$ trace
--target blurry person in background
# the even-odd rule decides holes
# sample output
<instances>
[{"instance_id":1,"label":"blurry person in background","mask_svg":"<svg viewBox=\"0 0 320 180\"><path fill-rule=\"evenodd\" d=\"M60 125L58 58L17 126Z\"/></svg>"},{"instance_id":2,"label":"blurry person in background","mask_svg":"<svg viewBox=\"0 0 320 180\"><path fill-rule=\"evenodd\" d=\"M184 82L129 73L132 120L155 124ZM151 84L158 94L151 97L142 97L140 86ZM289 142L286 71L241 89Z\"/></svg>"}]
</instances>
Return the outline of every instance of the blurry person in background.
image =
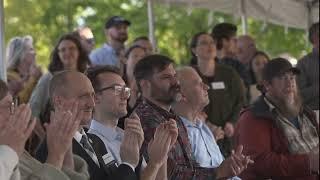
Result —
<instances>
[{"instance_id":1,"label":"blurry person in background","mask_svg":"<svg viewBox=\"0 0 320 180\"><path fill-rule=\"evenodd\" d=\"M8 87L10 92L13 96L18 97L20 103L26 103L29 99L33 90L42 74L40 68L36 64L36 54L35 50L33 46L33 41L32 37L27 35L23 37L15 37L10 40L7 47L6 59L8 64L7 69L8 73L7 77L8 81Z\"/></svg>"},{"instance_id":2,"label":"blurry person in background","mask_svg":"<svg viewBox=\"0 0 320 180\"><path fill-rule=\"evenodd\" d=\"M125 63L122 61L124 54L125 47L125 43L128 39L128 29L131 24L131 22L120 16L113 16L109 18L108 18L105 24L104 31L106 39L106 41L103 45L103 46L94 50L90 53L90 59L93 66L96 65L111 65L116 66L121 69L121 64Z\"/></svg>"},{"instance_id":3,"label":"blurry person in background","mask_svg":"<svg viewBox=\"0 0 320 180\"><path fill-rule=\"evenodd\" d=\"M232 146L232 139L234 132L234 127L239 115L241 109L244 105L245 99L244 86L238 73L233 68L226 65L220 64L215 61L216 57L216 45L209 33L201 32L193 36L191 41L190 50L194 59L198 64L194 67L197 71L205 84L209 86L208 91L210 102L205 108L205 112L208 116L207 121L208 121L208 125L212 130L214 129L213 125L224 128L225 138L217 142L224 156L227 157L231 154Z\"/></svg>"},{"instance_id":4,"label":"blurry person in background","mask_svg":"<svg viewBox=\"0 0 320 180\"><path fill-rule=\"evenodd\" d=\"M49 99L49 84L54 74L60 71L67 70L75 70L83 73L86 71L89 61L89 59L86 51L83 47L78 37L73 34L63 34L60 38L54 48L51 55L51 60L48 68L49 72L42 76L33 92L29 102L32 110L33 116L39 118L43 115L47 106Z\"/></svg>"},{"instance_id":5,"label":"blurry person in background","mask_svg":"<svg viewBox=\"0 0 320 180\"><path fill-rule=\"evenodd\" d=\"M95 41L94 36L91 29L89 27L85 26L86 27L79 27L76 31L79 35L81 39L81 43L83 44L84 48L87 52L89 55L94 48L95 46Z\"/></svg>"},{"instance_id":6,"label":"blurry person in background","mask_svg":"<svg viewBox=\"0 0 320 180\"><path fill-rule=\"evenodd\" d=\"M250 103L253 103L261 94L261 92L256 87L262 84L262 71L264 67L268 62L270 60L268 55L265 53L261 51L257 51L250 63L250 71L251 75L253 78L252 85L251 83L249 91L250 93Z\"/></svg>"},{"instance_id":7,"label":"blurry person in background","mask_svg":"<svg viewBox=\"0 0 320 180\"><path fill-rule=\"evenodd\" d=\"M301 74L298 78L298 84L303 100L304 104L310 106L311 109L315 110L319 110L319 22L317 22L310 27L309 32L309 40L313 47L313 51L298 61L297 68L301 70Z\"/></svg>"},{"instance_id":8,"label":"blurry person in background","mask_svg":"<svg viewBox=\"0 0 320 180\"><path fill-rule=\"evenodd\" d=\"M151 42L148 37L144 36L140 36L140 37L135 38L132 44L132 46L137 45L142 47L146 50L146 54L149 55L153 54L154 52L155 54L154 49L154 48Z\"/></svg>"}]
</instances>

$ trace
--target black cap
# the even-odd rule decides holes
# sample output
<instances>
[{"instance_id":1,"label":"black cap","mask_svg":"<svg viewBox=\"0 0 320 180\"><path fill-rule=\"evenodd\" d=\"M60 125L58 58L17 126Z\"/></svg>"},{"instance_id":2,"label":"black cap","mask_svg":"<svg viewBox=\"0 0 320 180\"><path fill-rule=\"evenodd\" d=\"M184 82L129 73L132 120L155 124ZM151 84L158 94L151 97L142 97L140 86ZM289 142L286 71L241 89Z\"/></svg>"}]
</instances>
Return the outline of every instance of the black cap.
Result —
<instances>
[{"instance_id":1,"label":"black cap","mask_svg":"<svg viewBox=\"0 0 320 180\"><path fill-rule=\"evenodd\" d=\"M300 74L300 70L292 66L292 65L287 59L281 58L276 58L271 60L265 65L265 66L262 73L263 80L270 81L275 77L277 77L283 75L283 74L291 71L292 72L297 75Z\"/></svg>"},{"instance_id":2,"label":"black cap","mask_svg":"<svg viewBox=\"0 0 320 180\"><path fill-rule=\"evenodd\" d=\"M108 29L116 25L123 24L125 24L129 26L131 25L131 22L120 16L114 16L110 18L106 21L105 26L105 28Z\"/></svg>"}]
</instances>

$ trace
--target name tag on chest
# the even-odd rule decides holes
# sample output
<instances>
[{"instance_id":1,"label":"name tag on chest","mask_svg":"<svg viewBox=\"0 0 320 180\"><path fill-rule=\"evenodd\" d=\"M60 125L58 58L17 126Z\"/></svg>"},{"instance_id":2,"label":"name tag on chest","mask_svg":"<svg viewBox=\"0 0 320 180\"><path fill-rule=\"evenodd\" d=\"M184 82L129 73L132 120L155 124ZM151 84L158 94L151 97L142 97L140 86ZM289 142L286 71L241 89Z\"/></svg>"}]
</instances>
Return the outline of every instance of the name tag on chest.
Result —
<instances>
[{"instance_id":1,"label":"name tag on chest","mask_svg":"<svg viewBox=\"0 0 320 180\"><path fill-rule=\"evenodd\" d=\"M115 160L111 154L112 153L108 153L103 156L102 157L103 160L106 165L112 164L115 163L116 164L117 167L117 163L114 162L116 161Z\"/></svg>"},{"instance_id":2,"label":"name tag on chest","mask_svg":"<svg viewBox=\"0 0 320 180\"><path fill-rule=\"evenodd\" d=\"M225 89L225 83L223 82L212 82L211 84L211 88L214 90L220 90Z\"/></svg>"}]
</instances>

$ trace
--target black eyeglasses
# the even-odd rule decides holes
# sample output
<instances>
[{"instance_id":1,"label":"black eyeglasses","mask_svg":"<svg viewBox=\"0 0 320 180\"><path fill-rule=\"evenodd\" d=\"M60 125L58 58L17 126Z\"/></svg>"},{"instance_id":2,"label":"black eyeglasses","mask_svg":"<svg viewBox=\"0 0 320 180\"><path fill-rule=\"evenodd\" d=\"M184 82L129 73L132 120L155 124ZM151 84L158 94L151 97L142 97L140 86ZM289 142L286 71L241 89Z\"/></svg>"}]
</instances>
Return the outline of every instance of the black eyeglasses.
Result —
<instances>
[{"instance_id":1,"label":"black eyeglasses","mask_svg":"<svg viewBox=\"0 0 320 180\"><path fill-rule=\"evenodd\" d=\"M129 87L117 85L112 86L103 88L102 88L98 90L97 91L97 92L101 92L109 89L113 89L114 90L114 94L118 96L123 95L128 98L129 96L130 98L131 93L131 89Z\"/></svg>"}]
</instances>

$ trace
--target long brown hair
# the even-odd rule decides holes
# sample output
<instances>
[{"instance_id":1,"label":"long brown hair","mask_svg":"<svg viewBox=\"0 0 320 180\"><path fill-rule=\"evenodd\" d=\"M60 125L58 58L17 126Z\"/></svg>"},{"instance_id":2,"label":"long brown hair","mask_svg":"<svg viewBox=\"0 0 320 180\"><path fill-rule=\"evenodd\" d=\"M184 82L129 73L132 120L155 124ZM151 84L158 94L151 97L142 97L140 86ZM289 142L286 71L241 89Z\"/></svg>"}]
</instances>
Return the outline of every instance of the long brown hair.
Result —
<instances>
[{"instance_id":1,"label":"long brown hair","mask_svg":"<svg viewBox=\"0 0 320 180\"><path fill-rule=\"evenodd\" d=\"M63 40L68 40L73 42L77 47L79 52L79 56L77 66L77 70L80 72L84 73L87 69L87 67L89 63L89 59L88 54L81 44L79 37L78 37L72 33L69 33L62 36L61 36L53 51L52 52L51 57L51 61L48 68L49 70L52 74L55 72L64 70L64 67L62 62L60 58L58 53L59 53L58 47Z\"/></svg>"}]
</instances>

